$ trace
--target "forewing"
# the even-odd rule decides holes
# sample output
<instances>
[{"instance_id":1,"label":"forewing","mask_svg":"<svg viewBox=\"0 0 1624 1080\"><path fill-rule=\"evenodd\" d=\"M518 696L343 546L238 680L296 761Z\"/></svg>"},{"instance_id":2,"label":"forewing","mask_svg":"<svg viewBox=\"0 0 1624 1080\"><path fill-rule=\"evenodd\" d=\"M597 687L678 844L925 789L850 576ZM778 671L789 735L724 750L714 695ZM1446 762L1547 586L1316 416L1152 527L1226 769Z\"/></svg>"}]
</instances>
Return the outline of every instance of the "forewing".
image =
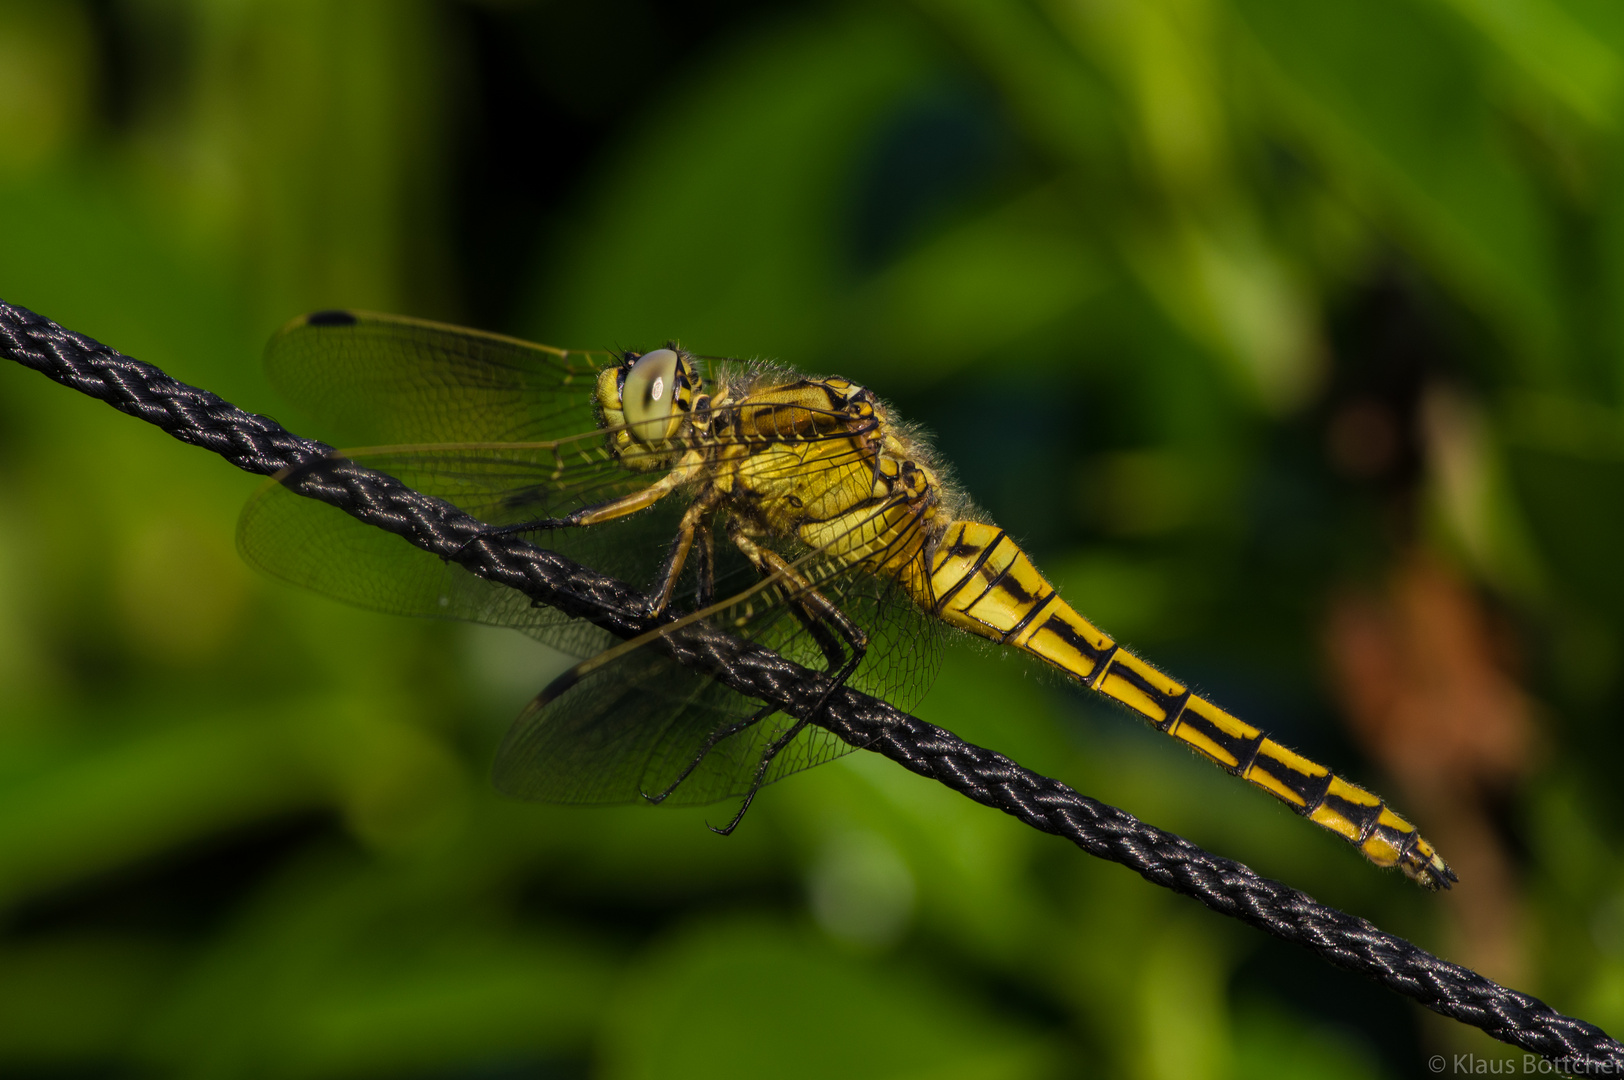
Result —
<instances>
[{"instance_id":1,"label":"forewing","mask_svg":"<svg viewBox=\"0 0 1624 1080\"><path fill-rule=\"evenodd\" d=\"M393 534L366 524L332 506L302 497L275 480L261 488L246 504L238 523L238 547L245 560L268 574L357 606L393 614L462 620L517 629L569 654L584 658L608 646L608 634L550 608L534 604L521 592L487 581ZM551 516L637 488L651 481L608 462L579 458L573 468L538 479L534 450L491 449L476 455L433 450L357 455L354 461L392 476L419 491L445 498L478 519L499 525ZM529 539L642 590L650 585L686 505L675 496L644 511L595 526L527 533ZM310 465L309 470L329 469L338 458Z\"/></svg>"},{"instance_id":2,"label":"forewing","mask_svg":"<svg viewBox=\"0 0 1624 1080\"><path fill-rule=\"evenodd\" d=\"M320 425L320 436L336 445L366 446L466 442L546 441L578 434L593 427L592 397L598 370L614 362L607 353L564 350L423 320L361 312L334 311L302 316L283 327L268 343L263 363L273 386Z\"/></svg>"}]
</instances>

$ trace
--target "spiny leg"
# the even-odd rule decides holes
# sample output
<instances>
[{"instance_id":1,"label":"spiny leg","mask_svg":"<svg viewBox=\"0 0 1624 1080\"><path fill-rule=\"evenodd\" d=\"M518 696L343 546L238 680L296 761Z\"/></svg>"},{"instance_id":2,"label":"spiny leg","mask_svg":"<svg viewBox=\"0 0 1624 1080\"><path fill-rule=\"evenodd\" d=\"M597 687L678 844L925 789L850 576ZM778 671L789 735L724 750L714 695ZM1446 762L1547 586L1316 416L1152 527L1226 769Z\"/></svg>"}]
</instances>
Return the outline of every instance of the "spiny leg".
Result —
<instances>
[{"instance_id":1,"label":"spiny leg","mask_svg":"<svg viewBox=\"0 0 1624 1080\"><path fill-rule=\"evenodd\" d=\"M831 662L831 681L805 719L798 720L769 744L757 766L756 773L739 809L726 826L711 829L720 835L729 835L737 828L764 782L774 760L824 708L835 692L844 685L867 653L868 636L777 553L757 545L735 519L729 523L729 538L765 574L778 575L799 588L796 603L797 614L812 633ZM838 654L838 645L812 628L812 624L832 624L846 640L849 651L842 664L829 650L832 645Z\"/></svg>"},{"instance_id":2,"label":"spiny leg","mask_svg":"<svg viewBox=\"0 0 1624 1080\"><path fill-rule=\"evenodd\" d=\"M708 608L715 603L715 577L716 561L713 530L708 521L700 530L698 536L698 544L692 553L695 561L696 583L695 604L698 609Z\"/></svg>"},{"instance_id":3,"label":"spiny leg","mask_svg":"<svg viewBox=\"0 0 1624 1080\"><path fill-rule=\"evenodd\" d=\"M605 502L582 508L562 517L550 518L538 518L490 529L488 533L497 535L519 532L547 530L596 524L625 516L651 506L677 487L674 481L676 474L672 473L658 481L638 490Z\"/></svg>"},{"instance_id":4,"label":"spiny leg","mask_svg":"<svg viewBox=\"0 0 1624 1080\"><path fill-rule=\"evenodd\" d=\"M776 711L775 706L765 706L747 718L716 730L708 737L681 773L662 791L653 795L644 794L644 798L653 803L663 802L698 767L715 747L728 738L750 728ZM830 633L824 621L809 611L805 605L798 601L791 607L797 619L818 644L829 664L829 670L834 671L846 664L846 656L834 634ZM700 535L709 539L708 530ZM702 599L701 606L708 606Z\"/></svg>"},{"instance_id":5,"label":"spiny leg","mask_svg":"<svg viewBox=\"0 0 1624 1080\"><path fill-rule=\"evenodd\" d=\"M833 625L852 652L851 659L845 659L825 627L822 633L813 632L833 669L843 663L853 670L867 649L867 635L779 554L756 543L736 518L728 522L728 538L756 567L763 577L775 577L795 588L795 610L805 626L810 619L813 623Z\"/></svg>"},{"instance_id":6,"label":"spiny leg","mask_svg":"<svg viewBox=\"0 0 1624 1080\"><path fill-rule=\"evenodd\" d=\"M722 494L715 487L707 486L684 513L664 564L645 603L644 614L649 617L660 614L668 605L697 535L704 535L708 541L716 511L722 499ZM706 580L712 575L711 560L702 554L700 560L700 586L702 592L713 591L714 583Z\"/></svg>"},{"instance_id":7,"label":"spiny leg","mask_svg":"<svg viewBox=\"0 0 1624 1080\"><path fill-rule=\"evenodd\" d=\"M593 525L623 517L651 506L696 476L705 461L699 451L689 451L678 465L659 480L635 491L599 504L582 508L562 517L533 519L508 525L486 527L474 538Z\"/></svg>"},{"instance_id":8,"label":"spiny leg","mask_svg":"<svg viewBox=\"0 0 1624 1080\"><path fill-rule=\"evenodd\" d=\"M643 795L650 802L661 803L701 765L710 752L724 740L753 726L777 710L771 706L765 706L750 716L711 733L679 775L663 790L653 795ZM819 615L813 611L804 595L791 606L795 615L813 636L823 651L832 672L846 663L846 657L834 635L830 634ZM810 588L782 559L756 545L745 537L737 521L729 521L729 536L765 578L776 573ZM701 607L706 607L705 594L713 590L714 550L711 543L711 529L701 529L698 553ZM827 610L844 620L843 614L825 599L818 596ZM848 627L861 638L861 632L847 622ZM737 825L736 818L728 831Z\"/></svg>"},{"instance_id":9,"label":"spiny leg","mask_svg":"<svg viewBox=\"0 0 1624 1080\"><path fill-rule=\"evenodd\" d=\"M719 729L708 736L693 758L668 787L655 795L644 795L652 803L662 802L699 766L713 749L726 739L753 726L774 713L777 707L768 705L745 719ZM794 610L798 619L819 644L830 664L830 671L835 671L848 662L837 641L827 630L822 620L808 613L798 603ZM725 829L713 830L725 835L735 829L760 786L764 767L759 772L746 796L744 805ZM763 759L768 765L782 748L775 742ZM782 741L786 744L805 724L797 724ZM847 670L837 676L837 686L843 683L851 672ZM818 703L817 709L821 710L828 697L827 693ZM851 670L861 658L859 653L851 662Z\"/></svg>"},{"instance_id":10,"label":"spiny leg","mask_svg":"<svg viewBox=\"0 0 1624 1080\"><path fill-rule=\"evenodd\" d=\"M710 734L691 760L667 787L654 795L642 795L648 802L658 804L670 796L702 763L714 747L726 739L748 729L777 710L774 706L766 705L746 718L718 729Z\"/></svg>"},{"instance_id":11,"label":"spiny leg","mask_svg":"<svg viewBox=\"0 0 1624 1080\"><path fill-rule=\"evenodd\" d=\"M714 551L712 539L712 526L717 508L721 501L721 492L708 486L685 512L661 572L645 604L645 616L652 617L665 610L697 536L701 539L696 558L698 577L698 599L701 607L710 605L708 598L714 591ZM700 764L712 748L722 740L752 725L774 710L767 707L745 720L712 733L698 753L668 787L653 795L644 794L644 799L657 804L665 800Z\"/></svg>"},{"instance_id":12,"label":"spiny leg","mask_svg":"<svg viewBox=\"0 0 1624 1080\"><path fill-rule=\"evenodd\" d=\"M764 784L765 777L774 759L809 724L809 720L803 719L797 721L770 744L761 759L751 786L745 794L740 807L731 820L724 827L706 826L719 835L728 836L738 827L757 793ZM820 699L816 709L820 711L835 687L831 687Z\"/></svg>"},{"instance_id":13,"label":"spiny leg","mask_svg":"<svg viewBox=\"0 0 1624 1080\"><path fill-rule=\"evenodd\" d=\"M867 636L776 553L755 544L736 519L729 522L728 537L765 578L776 577L789 582L799 590L791 609L824 652L834 681L817 702L813 715L822 709L834 691L848 679L866 652ZM748 729L777 711L773 706L765 706L748 717L711 733L676 779L659 793L644 796L652 802L663 801L700 766L711 751L726 739ZM800 721L768 747L739 811L725 827L713 830L725 836L735 830L762 783L772 761L806 724ZM849 658L828 628L831 623L839 629L850 650ZM702 546L706 559L711 558L707 545ZM700 534L709 541L709 529Z\"/></svg>"}]
</instances>

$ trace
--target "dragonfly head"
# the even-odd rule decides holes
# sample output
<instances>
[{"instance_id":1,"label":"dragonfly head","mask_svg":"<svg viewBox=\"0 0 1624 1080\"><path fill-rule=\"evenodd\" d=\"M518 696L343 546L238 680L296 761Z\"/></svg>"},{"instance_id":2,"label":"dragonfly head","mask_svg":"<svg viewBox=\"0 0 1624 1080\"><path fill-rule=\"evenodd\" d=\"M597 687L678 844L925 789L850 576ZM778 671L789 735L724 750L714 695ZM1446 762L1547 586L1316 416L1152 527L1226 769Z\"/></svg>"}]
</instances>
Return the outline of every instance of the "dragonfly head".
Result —
<instances>
[{"instance_id":1,"label":"dragonfly head","mask_svg":"<svg viewBox=\"0 0 1624 1080\"><path fill-rule=\"evenodd\" d=\"M652 469L664 466L676 448L672 441L691 412L701 384L690 355L672 346L640 354L628 352L620 364L602 371L598 377L596 396L603 424L610 432L611 450L627 467Z\"/></svg>"}]
</instances>

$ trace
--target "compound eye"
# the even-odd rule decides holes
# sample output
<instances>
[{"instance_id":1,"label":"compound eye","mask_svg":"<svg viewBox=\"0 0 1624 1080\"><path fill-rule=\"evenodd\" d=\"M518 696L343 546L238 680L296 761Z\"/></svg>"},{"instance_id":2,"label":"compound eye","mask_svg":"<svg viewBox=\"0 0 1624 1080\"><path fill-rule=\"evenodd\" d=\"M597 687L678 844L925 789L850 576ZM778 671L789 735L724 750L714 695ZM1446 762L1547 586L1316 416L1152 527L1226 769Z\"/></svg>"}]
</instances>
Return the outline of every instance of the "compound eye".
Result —
<instances>
[{"instance_id":1,"label":"compound eye","mask_svg":"<svg viewBox=\"0 0 1624 1080\"><path fill-rule=\"evenodd\" d=\"M679 357L672 349L658 349L645 354L634 363L626 375L622 390L622 406L631 434L637 441L647 443L664 441L670 434L670 422L677 393L676 381Z\"/></svg>"}]
</instances>

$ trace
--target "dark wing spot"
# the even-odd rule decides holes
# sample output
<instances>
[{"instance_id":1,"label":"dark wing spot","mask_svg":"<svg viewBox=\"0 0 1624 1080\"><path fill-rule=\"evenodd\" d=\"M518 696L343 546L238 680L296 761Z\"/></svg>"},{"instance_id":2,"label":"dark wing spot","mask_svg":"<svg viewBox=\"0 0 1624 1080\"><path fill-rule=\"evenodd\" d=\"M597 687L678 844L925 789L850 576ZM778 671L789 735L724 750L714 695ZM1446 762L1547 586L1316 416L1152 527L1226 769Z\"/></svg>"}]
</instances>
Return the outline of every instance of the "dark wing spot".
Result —
<instances>
[{"instance_id":1,"label":"dark wing spot","mask_svg":"<svg viewBox=\"0 0 1624 1080\"><path fill-rule=\"evenodd\" d=\"M359 320L353 313L342 310L325 310L309 314L306 319L307 325L315 327L342 327L355 325Z\"/></svg>"}]
</instances>

